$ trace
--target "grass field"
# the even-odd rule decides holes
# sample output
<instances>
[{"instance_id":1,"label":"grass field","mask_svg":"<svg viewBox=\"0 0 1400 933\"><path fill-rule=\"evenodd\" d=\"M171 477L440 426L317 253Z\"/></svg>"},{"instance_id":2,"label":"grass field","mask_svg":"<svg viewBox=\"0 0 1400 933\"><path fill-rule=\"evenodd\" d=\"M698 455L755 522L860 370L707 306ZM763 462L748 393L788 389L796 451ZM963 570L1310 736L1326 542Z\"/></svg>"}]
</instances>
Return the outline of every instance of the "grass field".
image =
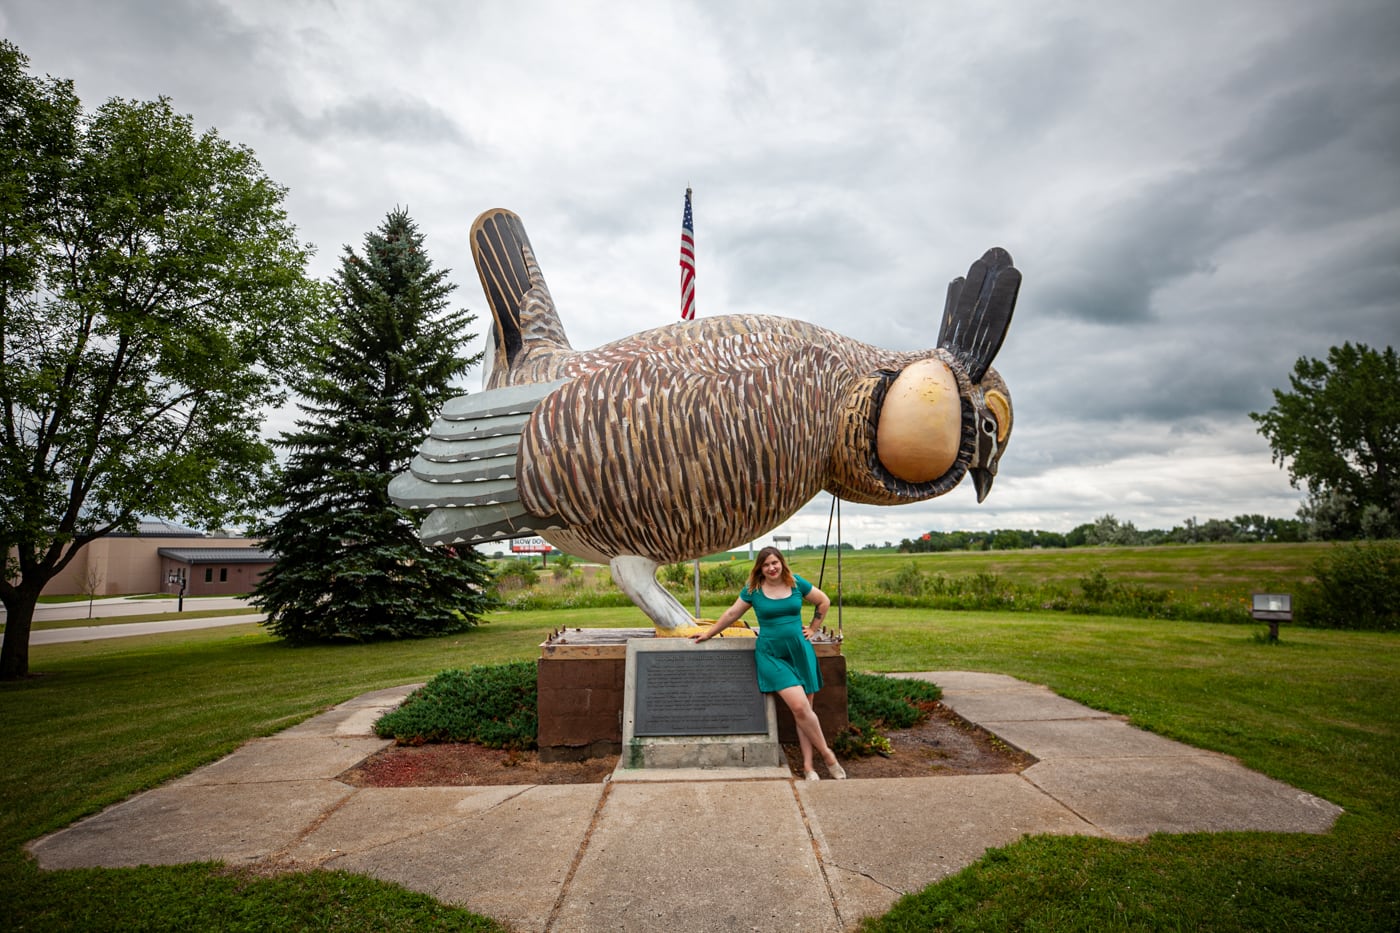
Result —
<instances>
[{"instance_id":1,"label":"grass field","mask_svg":"<svg viewBox=\"0 0 1400 933\"><path fill-rule=\"evenodd\" d=\"M1225 622L1250 622L1250 595L1257 592L1298 593L1316 565L1335 545L1324 543L1089 548L910 554L867 550L842 552L839 567L834 549L824 559L820 551L799 550L788 557L795 571L823 588L839 606L919 606L936 609L1052 610ZM590 568L588 572L576 569L563 579L545 571L535 587L508 595L515 608L561 608L628 604L607 579L607 569ZM752 564L746 553L730 553L727 560L701 563L702 604L707 607L728 606ZM664 569L661 575L686 607L692 606L693 579L688 567ZM728 568L728 579L715 571Z\"/></svg>"},{"instance_id":2,"label":"grass field","mask_svg":"<svg viewBox=\"0 0 1400 933\"><path fill-rule=\"evenodd\" d=\"M1098 570L1113 579L1166 590L1188 601L1240 604L1254 592L1289 592L1311 577L1311 566L1335 545L1324 543L1290 544L1189 545L1145 547L1088 547L1044 550L964 551L915 554L843 552L840 577L844 589L874 591L904 568L912 565L928 575L942 574L949 577L994 573L1014 586L1029 589L1053 584L1071 588ZM802 554L790 561L795 571L816 582L822 563L821 557ZM836 576L835 551L826 557L823 587L833 593Z\"/></svg>"},{"instance_id":3,"label":"grass field","mask_svg":"<svg viewBox=\"0 0 1400 933\"><path fill-rule=\"evenodd\" d=\"M1264 642L1261 627L1047 613L985 613L859 608L845 613L846 654L854 670L977 670L1009 673L1178 740L1237 756L1248 766L1347 808L1333 832L1325 836L1252 833L1157 836L1138 842L1036 836L991 852L976 865L899 903L873 930L978 929L1391 930L1400 911L1400 642L1393 634L1286 628L1278 645ZM252 626L32 648L32 679L0 685L0 720L8 730L0 807L0 894L10 929L225 929L346 930L493 929L489 921L389 885L332 872L266 880L224 872L215 866L39 873L22 853L22 843L223 755L250 737L269 734L367 690L427 679L441 669L533 657L544 634L562 623L590 627L636 625L635 609L500 613L477 631L439 639L368 646L287 648ZM1221 588L1255 585L1245 560L1278 569L1280 584L1303 572L1313 556L1270 547L1251 557L1234 545L1169 556L1152 547L1141 561L1112 565L1106 573L1158 573L1164 586L1183 587L1212 570ZM1126 552L1030 552L1023 560L1067 558L1066 579ZM843 575L896 572L902 556L843 555ZM995 572L1036 574L1056 569L1037 562ZM1158 559L1181 561L1183 579L1162 570ZM916 559L957 563L965 555L924 555Z\"/></svg>"}]
</instances>

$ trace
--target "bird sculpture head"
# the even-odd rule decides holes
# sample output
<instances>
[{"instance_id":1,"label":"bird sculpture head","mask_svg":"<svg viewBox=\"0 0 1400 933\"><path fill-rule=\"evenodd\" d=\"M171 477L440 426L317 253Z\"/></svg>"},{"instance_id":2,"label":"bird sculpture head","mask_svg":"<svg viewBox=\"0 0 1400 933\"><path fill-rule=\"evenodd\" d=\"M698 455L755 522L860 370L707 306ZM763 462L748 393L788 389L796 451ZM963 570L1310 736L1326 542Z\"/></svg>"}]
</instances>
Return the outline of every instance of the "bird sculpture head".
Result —
<instances>
[{"instance_id":1,"label":"bird sculpture head","mask_svg":"<svg viewBox=\"0 0 1400 933\"><path fill-rule=\"evenodd\" d=\"M890 505L927 500L950 491L970 472L979 503L987 497L1010 437L1013 421L1011 395L1002 377L990 365L1003 342L1018 296L1021 277L1006 251L996 247L972 264L967 276L954 279L949 285L936 348L922 353L891 355L893 363L864 374L853 385L841 414L841 452L834 460L835 479L831 491L855 502Z\"/></svg>"}]
</instances>

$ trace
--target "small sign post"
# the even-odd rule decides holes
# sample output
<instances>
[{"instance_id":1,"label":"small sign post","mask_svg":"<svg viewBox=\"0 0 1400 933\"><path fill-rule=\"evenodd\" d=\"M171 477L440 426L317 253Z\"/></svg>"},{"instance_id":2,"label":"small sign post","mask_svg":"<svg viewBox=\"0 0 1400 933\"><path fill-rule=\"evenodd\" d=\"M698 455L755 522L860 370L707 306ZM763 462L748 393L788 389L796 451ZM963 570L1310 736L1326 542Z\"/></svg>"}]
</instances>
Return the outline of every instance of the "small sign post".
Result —
<instances>
[{"instance_id":1,"label":"small sign post","mask_svg":"<svg viewBox=\"0 0 1400 933\"><path fill-rule=\"evenodd\" d=\"M547 566L547 556L554 549L551 544L540 537L528 537L526 538L516 538L511 540L511 551L515 554L540 554L542 558L542 567Z\"/></svg>"}]
</instances>

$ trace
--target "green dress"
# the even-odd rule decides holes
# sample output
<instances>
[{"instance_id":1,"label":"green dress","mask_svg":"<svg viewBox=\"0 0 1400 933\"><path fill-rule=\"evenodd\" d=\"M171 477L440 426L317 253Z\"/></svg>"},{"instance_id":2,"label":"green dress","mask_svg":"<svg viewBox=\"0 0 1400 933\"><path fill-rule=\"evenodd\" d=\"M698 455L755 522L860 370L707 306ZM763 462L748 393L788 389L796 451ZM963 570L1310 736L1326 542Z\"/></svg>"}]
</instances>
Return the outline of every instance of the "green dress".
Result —
<instances>
[{"instance_id":1,"label":"green dress","mask_svg":"<svg viewBox=\"0 0 1400 933\"><path fill-rule=\"evenodd\" d=\"M755 650L758 686L761 692L774 692L799 684L807 694L815 694L822 686L821 674L813 648L803 632L801 609L804 597L812 588L812 584L799 576L795 576L796 586L786 598L774 599L766 596L761 588L751 591L746 587L740 592L740 599L753 606L759 629Z\"/></svg>"}]
</instances>

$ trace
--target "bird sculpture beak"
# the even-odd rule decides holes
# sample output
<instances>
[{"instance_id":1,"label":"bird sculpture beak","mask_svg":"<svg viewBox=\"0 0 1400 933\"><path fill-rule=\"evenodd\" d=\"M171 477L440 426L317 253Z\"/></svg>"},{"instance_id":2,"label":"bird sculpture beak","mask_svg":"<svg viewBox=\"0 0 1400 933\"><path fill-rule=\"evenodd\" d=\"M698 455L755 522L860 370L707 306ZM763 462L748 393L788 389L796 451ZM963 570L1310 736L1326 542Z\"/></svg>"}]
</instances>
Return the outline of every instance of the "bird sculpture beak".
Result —
<instances>
[{"instance_id":1,"label":"bird sculpture beak","mask_svg":"<svg viewBox=\"0 0 1400 933\"><path fill-rule=\"evenodd\" d=\"M970 472L976 492L978 504L983 502L991 490L994 478L994 472L983 468L971 468Z\"/></svg>"}]
</instances>

